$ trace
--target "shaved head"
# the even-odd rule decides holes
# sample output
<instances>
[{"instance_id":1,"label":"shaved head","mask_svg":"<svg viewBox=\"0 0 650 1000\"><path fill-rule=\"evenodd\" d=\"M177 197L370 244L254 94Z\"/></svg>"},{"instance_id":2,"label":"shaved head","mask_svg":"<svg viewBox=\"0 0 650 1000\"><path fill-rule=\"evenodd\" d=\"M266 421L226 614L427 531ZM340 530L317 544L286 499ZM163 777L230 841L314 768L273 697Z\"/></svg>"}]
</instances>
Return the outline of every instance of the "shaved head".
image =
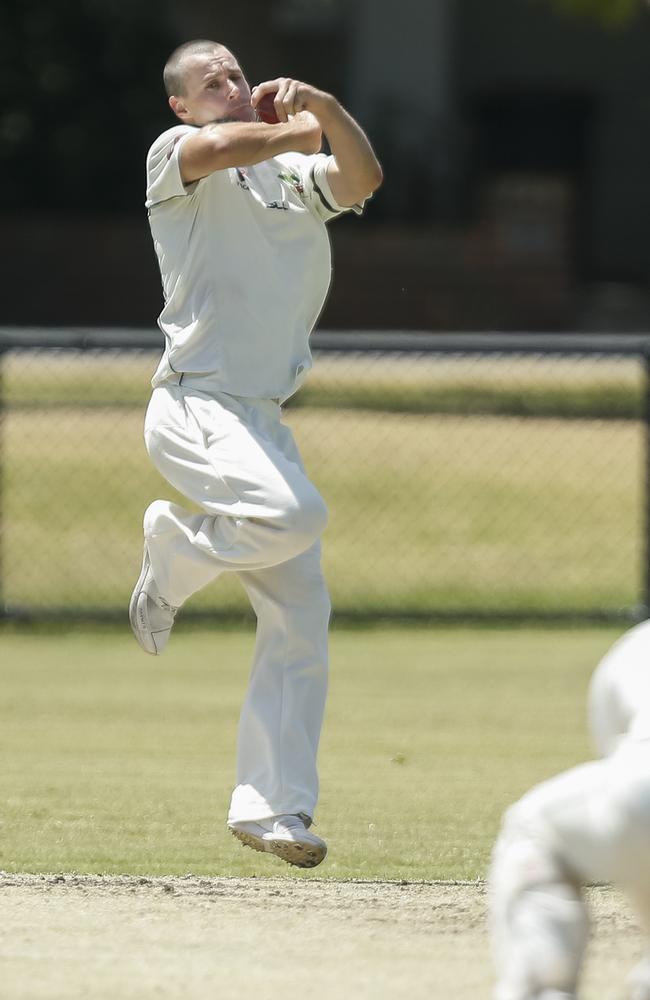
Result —
<instances>
[{"instance_id":1,"label":"shaved head","mask_svg":"<svg viewBox=\"0 0 650 1000\"><path fill-rule=\"evenodd\" d=\"M211 40L200 39L187 42L175 49L168 59L163 72L164 85L168 96L183 96L185 92L185 65L191 57L224 50L224 45Z\"/></svg>"}]
</instances>

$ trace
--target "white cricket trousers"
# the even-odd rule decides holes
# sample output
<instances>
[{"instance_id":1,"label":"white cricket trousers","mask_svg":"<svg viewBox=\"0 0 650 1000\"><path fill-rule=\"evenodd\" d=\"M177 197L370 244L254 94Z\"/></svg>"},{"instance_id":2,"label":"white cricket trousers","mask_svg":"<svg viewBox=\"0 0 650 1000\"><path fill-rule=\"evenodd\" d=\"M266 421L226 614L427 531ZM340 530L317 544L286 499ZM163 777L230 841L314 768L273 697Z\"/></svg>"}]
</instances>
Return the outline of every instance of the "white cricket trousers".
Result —
<instances>
[{"instance_id":1,"label":"white cricket trousers","mask_svg":"<svg viewBox=\"0 0 650 1000\"><path fill-rule=\"evenodd\" d=\"M613 883L625 889L642 916L650 916L650 742L630 742L608 758L579 766L535 787L508 810L494 848L489 883L491 929L497 975L495 1000L572 1000L577 996L578 980L588 936L588 917L583 897L583 885L591 883ZM633 1000L650 1000L650 967L646 959L634 972Z\"/></svg>"},{"instance_id":2,"label":"white cricket trousers","mask_svg":"<svg viewBox=\"0 0 650 1000\"><path fill-rule=\"evenodd\" d=\"M244 398L171 385L155 388L145 418L145 444L155 466L173 487L200 508L200 514L168 501L154 500L144 515L144 532L154 578L164 600L177 607L224 571L236 572L247 592L257 618L256 646L250 682L238 725L237 779L228 817L230 821L256 820L283 813L314 815L318 792L316 759L327 690L327 638L330 604L320 565L320 538L328 518L323 500L306 475L290 430L282 423L280 406L273 400Z\"/></svg>"},{"instance_id":3,"label":"white cricket trousers","mask_svg":"<svg viewBox=\"0 0 650 1000\"><path fill-rule=\"evenodd\" d=\"M493 854L490 876L490 916L497 976L495 1000L572 1000L576 995L579 973L588 934L588 920L581 887L589 883L615 883L627 892L643 919L650 919L650 719L646 705L650 707L650 623L646 622L627 632L597 666L590 685L589 718L593 742L606 757L571 769L535 787L507 811ZM634 969L629 981L629 1000L650 1000L650 955Z\"/></svg>"}]
</instances>

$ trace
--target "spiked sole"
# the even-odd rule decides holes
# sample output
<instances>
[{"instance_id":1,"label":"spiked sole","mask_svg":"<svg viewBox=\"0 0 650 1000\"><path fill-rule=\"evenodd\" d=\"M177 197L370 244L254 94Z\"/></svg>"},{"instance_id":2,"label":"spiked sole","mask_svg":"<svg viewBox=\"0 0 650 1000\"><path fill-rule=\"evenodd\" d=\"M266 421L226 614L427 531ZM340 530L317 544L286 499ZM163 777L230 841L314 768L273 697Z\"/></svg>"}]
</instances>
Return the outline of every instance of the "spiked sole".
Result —
<instances>
[{"instance_id":1,"label":"spiked sole","mask_svg":"<svg viewBox=\"0 0 650 1000\"><path fill-rule=\"evenodd\" d=\"M232 835L245 846L262 853L271 853L287 863L300 868L314 868L323 861L327 853L327 848L325 844L315 844L271 838L267 840L249 833L232 828L230 828Z\"/></svg>"}]
</instances>

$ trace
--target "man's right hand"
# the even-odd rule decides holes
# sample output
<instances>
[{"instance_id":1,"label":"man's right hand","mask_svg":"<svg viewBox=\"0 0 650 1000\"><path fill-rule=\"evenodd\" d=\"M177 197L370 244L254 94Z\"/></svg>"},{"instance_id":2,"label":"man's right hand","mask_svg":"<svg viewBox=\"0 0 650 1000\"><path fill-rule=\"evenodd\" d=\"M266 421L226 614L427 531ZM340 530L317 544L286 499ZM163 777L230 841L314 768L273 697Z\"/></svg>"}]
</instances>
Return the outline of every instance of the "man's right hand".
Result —
<instances>
[{"instance_id":1,"label":"man's right hand","mask_svg":"<svg viewBox=\"0 0 650 1000\"><path fill-rule=\"evenodd\" d=\"M296 138L295 151L309 155L314 154L320 151L322 144L322 130L315 116L310 111L301 111L290 118L288 123L292 128L296 130Z\"/></svg>"},{"instance_id":2,"label":"man's right hand","mask_svg":"<svg viewBox=\"0 0 650 1000\"><path fill-rule=\"evenodd\" d=\"M251 104L255 110L260 102L273 96L273 105L280 125L269 126L278 129L283 122L288 126L301 114L308 113L314 116L327 140L332 153L327 172L329 185L334 198L342 207L350 207L361 203L379 187L383 178L382 169L367 137L359 125L337 100L334 96L311 85L294 79L280 77L257 85L251 90ZM308 148L296 147L301 152L317 152L316 147L308 144Z\"/></svg>"}]
</instances>

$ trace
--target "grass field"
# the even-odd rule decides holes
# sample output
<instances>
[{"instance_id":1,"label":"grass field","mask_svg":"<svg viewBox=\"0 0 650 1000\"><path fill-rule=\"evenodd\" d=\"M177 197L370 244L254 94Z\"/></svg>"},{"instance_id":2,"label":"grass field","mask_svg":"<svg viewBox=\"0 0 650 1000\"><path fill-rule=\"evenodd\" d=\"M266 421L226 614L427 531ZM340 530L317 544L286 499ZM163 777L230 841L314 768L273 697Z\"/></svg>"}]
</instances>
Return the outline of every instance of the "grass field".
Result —
<instances>
[{"instance_id":1,"label":"grass field","mask_svg":"<svg viewBox=\"0 0 650 1000\"><path fill-rule=\"evenodd\" d=\"M483 879L502 810L531 784L590 756L584 719L585 692L591 671L620 629L395 629L333 630L331 692L321 751L322 796L316 823L331 847L328 857L316 871L300 871L244 849L226 833L224 820L234 769L235 728L253 642L250 632L194 629L180 620L164 658L144 656L126 630L23 631L5 626L0 635L0 804L0 895L3 935L0 953L0 995L8 1000L234 1000L246 993L269 998L290 990L321 1000L470 1000L490 996L494 981ZM646 947L642 929L621 895L603 886L588 891L593 933L583 976L582 1000L618 1000L625 975Z\"/></svg>"},{"instance_id":2,"label":"grass field","mask_svg":"<svg viewBox=\"0 0 650 1000\"><path fill-rule=\"evenodd\" d=\"M609 358L362 356L321 356L305 386L285 413L296 436L310 474L328 502L331 522L324 541L324 566L338 614L535 613L629 611L641 602L644 474L643 371L636 360ZM120 611L127 600L140 563L142 512L157 495L179 500L153 469L142 445L142 424L155 357L153 353L17 351L3 359L3 600L8 607L41 610L58 606ZM192 607L241 614L248 605L236 581L225 578L192 601Z\"/></svg>"},{"instance_id":3,"label":"grass field","mask_svg":"<svg viewBox=\"0 0 650 1000\"><path fill-rule=\"evenodd\" d=\"M643 418L644 392L644 371L639 359L593 356L541 356L477 355L361 354L320 354L305 386L291 402L291 407L359 409L412 413L446 413L637 419ZM135 351L126 356L117 352L36 351L10 351L4 362L5 402L9 407L48 408L75 405L90 407L128 406L145 407L149 392L149 380L158 360L158 352Z\"/></svg>"},{"instance_id":4,"label":"grass field","mask_svg":"<svg viewBox=\"0 0 650 1000\"><path fill-rule=\"evenodd\" d=\"M0 869L6 872L74 872L147 875L286 875L286 865L241 848L225 831L225 815L234 773L235 730L252 648L252 633L235 631L196 631L180 622L164 658L146 658L126 631L21 632L5 629L2 635L0 723L2 827ZM328 879L474 879L483 877L502 809L533 783L589 756L583 706L588 676L619 630L375 629L333 631L331 692L320 755L322 788L316 828L329 841L330 853L317 876Z\"/></svg>"},{"instance_id":5,"label":"grass field","mask_svg":"<svg viewBox=\"0 0 650 1000\"><path fill-rule=\"evenodd\" d=\"M509 612L520 610L564 611L632 608L641 596L643 425L635 421L575 421L319 410L305 407L287 413L311 474L330 507L330 524L324 539L324 569L337 611L411 613L450 609ZM157 495L175 500L175 494L153 469L142 444L142 410L132 409L59 410L8 411L4 429L3 571L4 601L10 606L46 607L55 605L121 609L125 605L140 565L142 512ZM238 609L247 606L237 583L223 579L192 602L192 607Z\"/></svg>"}]
</instances>

